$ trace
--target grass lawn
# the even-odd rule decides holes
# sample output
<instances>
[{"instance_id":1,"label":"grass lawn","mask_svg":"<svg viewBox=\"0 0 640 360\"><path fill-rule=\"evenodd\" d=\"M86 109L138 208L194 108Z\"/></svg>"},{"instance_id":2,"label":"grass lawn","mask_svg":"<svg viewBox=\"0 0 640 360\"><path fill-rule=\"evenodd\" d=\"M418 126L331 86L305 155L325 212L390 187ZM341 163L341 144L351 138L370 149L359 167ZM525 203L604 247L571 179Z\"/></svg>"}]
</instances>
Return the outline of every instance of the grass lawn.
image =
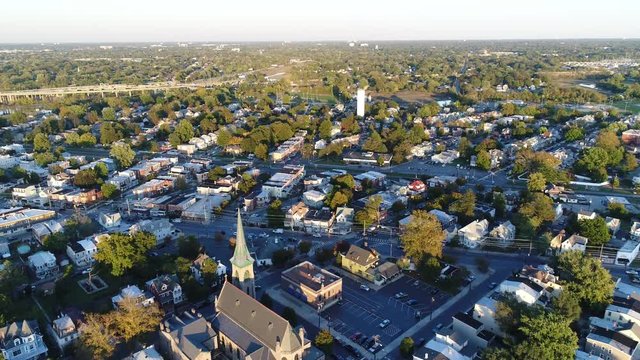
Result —
<instances>
[{"instance_id":1,"label":"grass lawn","mask_svg":"<svg viewBox=\"0 0 640 360\"><path fill-rule=\"evenodd\" d=\"M634 100L630 100L628 101L622 101L614 102L613 105L614 106L624 111L626 107L626 110L636 114L640 113L640 101Z\"/></svg>"}]
</instances>

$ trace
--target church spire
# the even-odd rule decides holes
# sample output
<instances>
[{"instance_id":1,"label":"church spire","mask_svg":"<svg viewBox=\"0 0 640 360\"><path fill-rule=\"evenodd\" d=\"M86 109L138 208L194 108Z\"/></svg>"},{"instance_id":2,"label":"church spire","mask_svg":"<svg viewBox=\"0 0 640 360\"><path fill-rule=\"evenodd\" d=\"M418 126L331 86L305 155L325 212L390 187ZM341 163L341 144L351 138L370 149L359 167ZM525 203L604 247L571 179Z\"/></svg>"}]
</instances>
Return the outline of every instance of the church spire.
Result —
<instances>
[{"instance_id":1,"label":"church spire","mask_svg":"<svg viewBox=\"0 0 640 360\"><path fill-rule=\"evenodd\" d=\"M230 261L232 268L232 280L233 284L251 296L255 298L255 290L253 265L254 261L250 254L247 246L243 227L239 209L238 208L237 219L237 227L235 248L234 253Z\"/></svg>"}]
</instances>

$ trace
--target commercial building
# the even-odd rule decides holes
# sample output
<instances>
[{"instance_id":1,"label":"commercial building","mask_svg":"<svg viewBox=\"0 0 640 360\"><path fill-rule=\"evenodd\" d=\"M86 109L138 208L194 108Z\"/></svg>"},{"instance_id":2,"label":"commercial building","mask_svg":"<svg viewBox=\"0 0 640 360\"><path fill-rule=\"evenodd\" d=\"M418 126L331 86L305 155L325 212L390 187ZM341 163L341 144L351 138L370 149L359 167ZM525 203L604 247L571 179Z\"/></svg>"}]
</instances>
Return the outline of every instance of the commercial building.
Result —
<instances>
[{"instance_id":1,"label":"commercial building","mask_svg":"<svg viewBox=\"0 0 640 360\"><path fill-rule=\"evenodd\" d=\"M315 265L308 261L305 261L281 273L281 286L282 290L299 300L309 305L315 310L319 312L338 302L342 297L342 279L338 276Z\"/></svg>"},{"instance_id":2,"label":"commercial building","mask_svg":"<svg viewBox=\"0 0 640 360\"><path fill-rule=\"evenodd\" d=\"M295 154L301 150L304 144L304 137L300 136L294 136L287 140L283 143L279 145L277 149L271 152L270 156L272 161L276 162L285 160L289 157Z\"/></svg>"},{"instance_id":3,"label":"commercial building","mask_svg":"<svg viewBox=\"0 0 640 360\"><path fill-rule=\"evenodd\" d=\"M294 187L302 181L305 173L305 168L301 165L286 165L278 172L271 176L269 180L263 184L262 191L272 198L278 198L283 199L289 197Z\"/></svg>"},{"instance_id":4,"label":"commercial building","mask_svg":"<svg viewBox=\"0 0 640 360\"><path fill-rule=\"evenodd\" d=\"M350 272L355 275L362 277L372 282L375 280L375 268L378 264L379 258L378 254L369 249L365 249L355 245L351 245L345 255L339 254L339 262L342 268Z\"/></svg>"}]
</instances>

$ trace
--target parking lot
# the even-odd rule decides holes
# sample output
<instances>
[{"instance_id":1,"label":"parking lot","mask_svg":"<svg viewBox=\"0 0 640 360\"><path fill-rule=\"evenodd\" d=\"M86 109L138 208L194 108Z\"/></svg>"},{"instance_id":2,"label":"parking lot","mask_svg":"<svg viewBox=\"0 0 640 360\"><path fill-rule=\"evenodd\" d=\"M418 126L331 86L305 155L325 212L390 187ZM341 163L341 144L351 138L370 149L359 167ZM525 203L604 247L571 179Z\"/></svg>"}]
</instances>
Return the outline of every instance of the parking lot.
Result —
<instances>
[{"instance_id":1,"label":"parking lot","mask_svg":"<svg viewBox=\"0 0 640 360\"><path fill-rule=\"evenodd\" d=\"M372 290L368 291L361 289L360 285L366 281L359 282L347 277L343 277L343 300L341 305L336 305L328 309L323 313L323 317L330 322L331 328L339 332L365 349L369 348L374 341L386 345L416 323L422 317L428 316L436 307L440 306L449 299L449 295L423 282L405 274L392 283L388 284L378 291ZM388 324L381 326L383 320L389 320Z\"/></svg>"}]
</instances>

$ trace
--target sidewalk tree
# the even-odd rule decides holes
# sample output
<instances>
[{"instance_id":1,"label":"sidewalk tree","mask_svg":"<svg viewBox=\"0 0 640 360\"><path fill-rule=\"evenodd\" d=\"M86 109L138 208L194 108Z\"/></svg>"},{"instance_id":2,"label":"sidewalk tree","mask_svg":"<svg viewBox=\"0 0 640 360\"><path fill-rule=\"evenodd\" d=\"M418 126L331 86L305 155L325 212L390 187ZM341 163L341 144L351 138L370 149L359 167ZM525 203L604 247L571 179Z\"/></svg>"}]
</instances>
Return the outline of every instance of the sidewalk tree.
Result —
<instances>
[{"instance_id":1,"label":"sidewalk tree","mask_svg":"<svg viewBox=\"0 0 640 360\"><path fill-rule=\"evenodd\" d=\"M120 192L116 185L108 183L106 183L101 185L101 191L103 195L103 197L107 199L111 199L116 197L118 196Z\"/></svg>"},{"instance_id":2,"label":"sidewalk tree","mask_svg":"<svg viewBox=\"0 0 640 360\"><path fill-rule=\"evenodd\" d=\"M433 215L423 210L417 210L412 213L412 217L400 239L405 249L405 253L417 262L418 262L426 256L437 257L442 257L442 244L445 238L445 234L443 230L440 221Z\"/></svg>"},{"instance_id":3,"label":"sidewalk tree","mask_svg":"<svg viewBox=\"0 0 640 360\"><path fill-rule=\"evenodd\" d=\"M536 172L535 173L531 173L529 177L527 186L529 191L532 192L543 192L546 186L546 179L543 173Z\"/></svg>"},{"instance_id":4,"label":"sidewalk tree","mask_svg":"<svg viewBox=\"0 0 640 360\"><path fill-rule=\"evenodd\" d=\"M476 160L476 165L481 169L486 171L491 169L491 160L490 156L488 152L484 150L482 150L478 152Z\"/></svg>"},{"instance_id":5,"label":"sidewalk tree","mask_svg":"<svg viewBox=\"0 0 640 360\"><path fill-rule=\"evenodd\" d=\"M314 342L316 347L317 347L321 350L326 354L331 354L333 346L334 340L333 336L328 329L321 329L316 336Z\"/></svg>"},{"instance_id":6,"label":"sidewalk tree","mask_svg":"<svg viewBox=\"0 0 640 360\"><path fill-rule=\"evenodd\" d=\"M193 260L198 256L202 247L201 245L195 236L181 236L178 240L177 244L178 246L178 255L188 259Z\"/></svg>"},{"instance_id":7,"label":"sidewalk tree","mask_svg":"<svg viewBox=\"0 0 640 360\"><path fill-rule=\"evenodd\" d=\"M561 274L561 278L568 282L564 291L570 291L575 297L579 299L582 306L594 310L602 309L607 305L611 303L615 286L610 274L602 265L600 260L591 256L578 251L568 251L561 254L557 260L557 267Z\"/></svg>"},{"instance_id":8,"label":"sidewalk tree","mask_svg":"<svg viewBox=\"0 0 640 360\"><path fill-rule=\"evenodd\" d=\"M289 322L292 327L296 327L298 323L298 318L297 314L293 308L289 307L285 307L282 312L282 317Z\"/></svg>"},{"instance_id":9,"label":"sidewalk tree","mask_svg":"<svg viewBox=\"0 0 640 360\"><path fill-rule=\"evenodd\" d=\"M412 357L414 350L414 340L410 337L406 337L401 340L400 347L399 347L402 357L408 359Z\"/></svg>"}]
</instances>

